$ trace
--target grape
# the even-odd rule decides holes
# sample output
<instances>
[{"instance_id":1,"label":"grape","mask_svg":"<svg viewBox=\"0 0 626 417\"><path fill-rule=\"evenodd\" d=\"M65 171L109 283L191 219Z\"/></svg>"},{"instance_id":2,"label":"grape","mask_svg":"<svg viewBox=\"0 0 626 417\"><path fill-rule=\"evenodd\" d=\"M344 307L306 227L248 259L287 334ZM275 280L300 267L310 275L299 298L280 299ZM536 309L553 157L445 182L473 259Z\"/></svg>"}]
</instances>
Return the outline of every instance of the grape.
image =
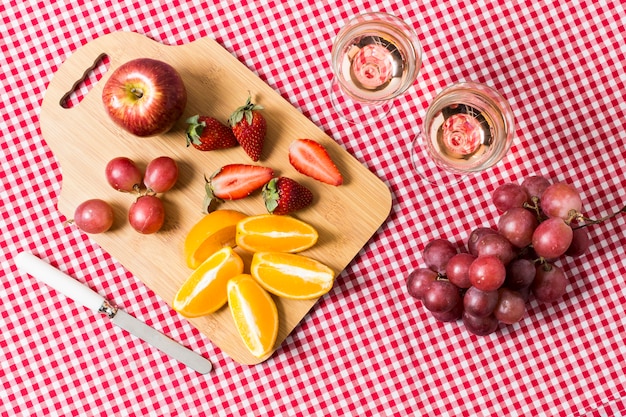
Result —
<instances>
[{"instance_id":1,"label":"grape","mask_svg":"<svg viewBox=\"0 0 626 417\"><path fill-rule=\"evenodd\" d=\"M422 253L426 267L413 270L405 282L410 296L420 299L436 321L451 322L461 319L468 332L477 335L487 335L497 331L499 324L511 325L522 320L527 310L526 306L531 294L540 302L553 303L565 295L568 283L565 271L552 263L562 256L580 256L588 250L591 242L587 226L600 223L626 211L626 207L600 219L589 219L581 213L582 203L581 196L574 187L566 183L553 183L543 176L533 175L525 178L520 185L509 183L497 187L492 195L492 201L501 214L496 228L474 226L467 240L467 253L460 251L448 240L441 238L428 243Z\"/></svg>"},{"instance_id":2,"label":"grape","mask_svg":"<svg viewBox=\"0 0 626 417\"><path fill-rule=\"evenodd\" d=\"M555 265L546 263L546 264L536 266L536 276L531 287L531 291L538 301L549 303L556 301L565 295L568 282L563 270Z\"/></svg>"},{"instance_id":3,"label":"grape","mask_svg":"<svg viewBox=\"0 0 626 417\"><path fill-rule=\"evenodd\" d=\"M453 256L457 254L457 248L450 242L444 239L435 239L427 244L422 253L423 259L427 266L432 270L441 274L445 273L447 262Z\"/></svg>"},{"instance_id":4,"label":"grape","mask_svg":"<svg viewBox=\"0 0 626 417\"><path fill-rule=\"evenodd\" d=\"M581 198L577 190L572 186L566 183L555 183L546 188L542 195L540 205L543 212L550 217L559 217L565 220L569 219L571 215L570 212L573 211L580 214L582 207L582 203Z\"/></svg>"},{"instance_id":5,"label":"grape","mask_svg":"<svg viewBox=\"0 0 626 417\"><path fill-rule=\"evenodd\" d=\"M444 312L431 312L432 316L437 320L443 322L453 322L461 319L463 312L463 303L459 301L451 310Z\"/></svg>"},{"instance_id":6,"label":"grape","mask_svg":"<svg viewBox=\"0 0 626 417\"><path fill-rule=\"evenodd\" d=\"M161 156L150 161L146 168L144 183L149 190L156 193L163 193L171 189L175 184L178 178L179 173L177 164L172 158L165 156Z\"/></svg>"},{"instance_id":7,"label":"grape","mask_svg":"<svg viewBox=\"0 0 626 417\"><path fill-rule=\"evenodd\" d=\"M513 291L517 292L524 300L526 303L528 300L530 295L531 289L529 285L528 287L524 287L519 289L513 289Z\"/></svg>"},{"instance_id":8,"label":"grape","mask_svg":"<svg viewBox=\"0 0 626 417\"><path fill-rule=\"evenodd\" d=\"M470 287L466 292L463 298L464 311L465 311L476 317L484 317L492 314L496 306L499 297L497 291L483 291L475 287Z\"/></svg>"},{"instance_id":9,"label":"grape","mask_svg":"<svg viewBox=\"0 0 626 417\"><path fill-rule=\"evenodd\" d=\"M497 303L493 313L497 320L506 324L513 324L519 322L522 318L526 310L524 298L517 292L505 288L499 290L499 295Z\"/></svg>"},{"instance_id":10,"label":"grape","mask_svg":"<svg viewBox=\"0 0 626 417\"><path fill-rule=\"evenodd\" d=\"M546 259L556 259L566 252L573 240L573 232L570 226L560 217L552 217L540 223L535 230L532 237L532 245L537 255Z\"/></svg>"},{"instance_id":11,"label":"grape","mask_svg":"<svg viewBox=\"0 0 626 417\"><path fill-rule=\"evenodd\" d=\"M487 234L481 238L477 245L477 252L478 256L485 256L490 255L497 256L505 265L515 258L516 254L512 244L502 235L498 233L494 234Z\"/></svg>"},{"instance_id":12,"label":"grape","mask_svg":"<svg viewBox=\"0 0 626 417\"><path fill-rule=\"evenodd\" d=\"M497 231L491 228L483 227L478 227L471 232L467 244L469 253L475 256L478 256L477 245L481 238L487 234L497 234Z\"/></svg>"},{"instance_id":13,"label":"grape","mask_svg":"<svg viewBox=\"0 0 626 417\"><path fill-rule=\"evenodd\" d=\"M73 223L80 229L86 233L95 234L106 232L111 228L114 218L112 207L106 202L100 199L90 199L79 204L75 209Z\"/></svg>"},{"instance_id":14,"label":"grape","mask_svg":"<svg viewBox=\"0 0 626 417\"><path fill-rule=\"evenodd\" d=\"M436 280L431 283L424 294L423 299L423 304L430 312L441 313L449 311L455 307L455 305L461 302L461 296L458 287L446 280Z\"/></svg>"},{"instance_id":15,"label":"grape","mask_svg":"<svg viewBox=\"0 0 626 417\"><path fill-rule=\"evenodd\" d=\"M448 280L460 288L469 288L471 285L468 274L469 267L476 257L467 253L458 253L449 259L446 268L446 276Z\"/></svg>"},{"instance_id":16,"label":"grape","mask_svg":"<svg viewBox=\"0 0 626 417\"><path fill-rule=\"evenodd\" d=\"M430 283L436 280L438 276L438 274L430 269L426 268L419 268L412 271L407 278L407 289L409 294L413 297L417 299L422 300L424 294Z\"/></svg>"},{"instance_id":17,"label":"grape","mask_svg":"<svg viewBox=\"0 0 626 417\"><path fill-rule=\"evenodd\" d=\"M472 315L465 311L462 316L463 323L468 331L474 335L483 336L490 334L496 331L498 327L499 323L495 316L491 315L483 317L477 317Z\"/></svg>"},{"instance_id":18,"label":"grape","mask_svg":"<svg viewBox=\"0 0 626 417\"><path fill-rule=\"evenodd\" d=\"M573 236L572 241L565 254L572 257L577 257L583 255L588 249L591 243L586 227L581 227L579 228L573 229Z\"/></svg>"},{"instance_id":19,"label":"grape","mask_svg":"<svg viewBox=\"0 0 626 417\"><path fill-rule=\"evenodd\" d=\"M522 248L531 245L533 233L539 222L534 214L525 208L513 207L505 212L499 219L498 224L498 232L502 235L513 245L518 248Z\"/></svg>"},{"instance_id":20,"label":"grape","mask_svg":"<svg viewBox=\"0 0 626 417\"><path fill-rule=\"evenodd\" d=\"M507 183L496 188L492 196L493 203L500 212L504 212L513 207L523 207L524 203L529 199L527 192L520 185L513 183Z\"/></svg>"},{"instance_id":21,"label":"grape","mask_svg":"<svg viewBox=\"0 0 626 417\"><path fill-rule=\"evenodd\" d=\"M536 268L534 263L530 260L522 258L518 258L508 263L505 281L505 286L510 289L519 290L529 287L532 283L536 274Z\"/></svg>"},{"instance_id":22,"label":"grape","mask_svg":"<svg viewBox=\"0 0 626 417\"><path fill-rule=\"evenodd\" d=\"M523 180L521 185L524 190L528 193L529 198L535 197L540 198L545 190L551 183L547 178L540 176L529 176Z\"/></svg>"},{"instance_id":23,"label":"grape","mask_svg":"<svg viewBox=\"0 0 626 417\"><path fill-rule=\"evenodd\" d=\"M136 199L136 201L131 204L128 214L129 223L135 230L143 234L151 234L160 230L164 222L165 214L164 205L159 197L152 195L142 195Z\"/></svg>"},{"instance_id":24,"label":"grape","mask_svg":"<svg viewBox=\"0 0 626 417\"><path fill-rule=\"evenodd\" d=\"M119 191L129 192L138 190L142 182L142 173L133 160L126 157L116 157L108 162L105 169L105 176L110 186Z\"/></svg>"},{"instance_id":25,"label":"grape","mask_svg":"<svg viewBox=\"0 0 626 417\"><path fill-rule=\"evenodd\" d=\"M484 291L493 291L498 289L504 283L506 275L506 270L504 265L500 259L493 255L487 255L485 256L478 256L470 266L469 271L469 278L473 286Z\"/></svg>"}]
</instances>

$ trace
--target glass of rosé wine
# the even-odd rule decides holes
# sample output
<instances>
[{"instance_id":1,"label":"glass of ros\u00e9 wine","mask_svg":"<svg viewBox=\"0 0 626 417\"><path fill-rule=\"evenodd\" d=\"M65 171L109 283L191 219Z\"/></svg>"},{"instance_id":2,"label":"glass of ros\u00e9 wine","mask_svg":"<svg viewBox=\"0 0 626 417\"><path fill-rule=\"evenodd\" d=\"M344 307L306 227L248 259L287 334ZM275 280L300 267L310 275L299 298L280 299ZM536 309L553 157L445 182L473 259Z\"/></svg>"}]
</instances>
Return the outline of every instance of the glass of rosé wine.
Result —
<instances>
[{"instance_id":1,"label":"glass of ros\u00e9 wine","mask_svg":"<svg viewBox=\"0 0 626 417\"><path fill-rule=\"evenodd\" d=\"M413 141L411 155L414 168L423 179L432 184L438 185L455 184L469 175L483 171L497 164L510 149L514 135L514 117L508 102L495 90L485 85L473 82L460 82L443 89L431 102L424 117L422 130Z\"/></svg>"},{"instance_id":2,"label":"glass of ros\u00e9 wine","mask_svg":"<svg viewBox=\"0 0 626 417\"><path fill-rule=\"evenodd\" d=\"M422 63L422 48L414 29L396 16L381 12L372 12L356 16L340 29L333 43L331 63L333 74L330 91L332 106L344 120L354 124L367 125L384 117L391 108L393 99L405 93L414 83L420 71Z\"/></svg>"}]
</instances>

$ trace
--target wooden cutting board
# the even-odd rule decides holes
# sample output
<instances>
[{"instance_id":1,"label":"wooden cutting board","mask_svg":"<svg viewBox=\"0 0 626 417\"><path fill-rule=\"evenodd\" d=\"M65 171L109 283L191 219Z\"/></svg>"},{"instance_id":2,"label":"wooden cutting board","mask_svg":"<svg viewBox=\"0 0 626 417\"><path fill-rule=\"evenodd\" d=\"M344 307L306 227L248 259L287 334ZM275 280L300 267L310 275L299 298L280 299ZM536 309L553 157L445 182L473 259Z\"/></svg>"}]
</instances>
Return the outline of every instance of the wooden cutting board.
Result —
<instances>
[{"instance_id":1,"label":"wooden cutting board","mask_svg":"<svg viewBox=\"0 0 626 417\"><path fill-rule=\"evenodd\" d=\"M213 116L225 122L233 110L245 102L250 91L253 102L263 106L268 126L267 139L259 165L271 166L278 175L290 176L310 188L315 194L314 205L294 215L316 227L320 235L319 242L304 254L326 263L338 273L344 269L386 219L391 209L391 193L385 184L214 40L205 38L180 46L165 46L142 35L130 32L117 32L100 37L79 48L62 64L49 85L42 104L40 124L43 136L60 164L63 178L58 208L69 220L82 200L101 198L113 204L116 218L112 231L90 237L170 305L180 286L191 272L184 262L183 244L186 233L203 215L204 177L227 163L252 163L241 147L220 151L202 152L186 147L185 132L187 117L200 113ZM123 63L139 57L150 57L168 62L180 72L188 92L188 103L183 116L170 132L153 138L134 137L116 126L108 117L101 101L102 89L110 74ZM143 168L152 159L162 155L172 156L179 163L180 174L177 186L163 195L167 216L163 229L154 235L140 235L127 224L127 211L134 198L131 194L118 192L109 187L104 175L106 163L117 155L134 159ZM298 174L288 162L288 147L295 138L312 138L323 144L344 176L345 185L333 187ZM235 361L244 364L255 364L261 361L250 354L242 343L226 306L214 314L189 321ZM281 318L276 350L318 300L297 301L275 298ZM62 106L64 98L105 54L111 62L107 71L78 104L69 109ZM221 207L239 210L249 215L265 213L261 193L256 193L245 199L226 203ZM250 254L243 259L249 264Z\"/></svg>"}]
</instances>

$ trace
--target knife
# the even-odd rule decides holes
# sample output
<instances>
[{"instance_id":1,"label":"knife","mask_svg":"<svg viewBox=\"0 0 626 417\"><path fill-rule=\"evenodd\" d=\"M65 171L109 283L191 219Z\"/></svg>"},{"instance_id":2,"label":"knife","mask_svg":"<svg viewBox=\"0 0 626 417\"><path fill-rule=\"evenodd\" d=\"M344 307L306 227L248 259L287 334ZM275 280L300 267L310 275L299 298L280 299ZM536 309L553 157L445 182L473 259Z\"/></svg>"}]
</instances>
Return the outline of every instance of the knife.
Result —
<instances>
[{"instance_id":1,"label":"knife","mask_svg":"<svg viewBox=\"0 0 626 417\"><path fill-rule=\"evenodd\" d=\"M208 374L212 369L212 363L207 359L173 340L124 311L119 309L95 291L32 254L25 252L19 252L14 259L18 269L33 276L79 304L91 310L108 316L113 323L156 348L202 374Z\"/></svg>"}]
</instances>

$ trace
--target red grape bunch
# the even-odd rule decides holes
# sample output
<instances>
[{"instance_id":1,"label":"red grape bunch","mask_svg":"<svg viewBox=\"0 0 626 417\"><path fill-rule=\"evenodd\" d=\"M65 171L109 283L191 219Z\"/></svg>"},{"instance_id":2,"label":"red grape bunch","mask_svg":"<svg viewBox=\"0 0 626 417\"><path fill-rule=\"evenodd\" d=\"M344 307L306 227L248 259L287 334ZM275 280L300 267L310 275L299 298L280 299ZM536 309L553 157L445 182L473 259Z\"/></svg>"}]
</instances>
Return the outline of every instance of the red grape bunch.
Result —
<instances>
[{"instance_id":1,"label":"red grape bunch","mask_svg":"<svg viewBox=\"0 0 626 417\"><path fill-rule=\"evenodd\" d=\"M142 234L150 234L159 231L164 224L165 216L165 210L162 200L156 195L167 192L175 185L179 173L177 163L171 158L167 156L162 156L149 161L144 174L134 161L126 157L116 157L108 162L105 169L105 177L110 186L118 191L138 194L137 198L130 206L128 213L128 220L132 228ZM80 229L87 233L103 233L111 228L114 218L113 210L109 203L100 199L91 199L82 203L75 209L73 222Z\"/></svg>"},{"instance_id":2,"label":"red grape bunch","mask_svg":"<svg viewBox=\"0 0 626 417\"><path fill-rule=\"evenodd\" d=\"M566 292L568 279L562 267L554 263L563 256L582 256L591 244L586 226L599 223L625 211L626 207L611 215L599 220L592 220L582 214L582 202L579 192L566 182L551 183L546 177L529 176L521 184L507 183L497 187L492 196L492 203L500 214L496 228L478 227L469 234L466 252L446 239L436 239L428 243L421 254L426 267L414 269L409 275L406 282L408 293L414 298L422 301L423 305L438 321L451 322L461 320L468 331L476 335L487 335L496 331L501 323L512 324L521 320L526 312L526 304L531 296L540 302L551 303L561 299Z\"/></svg>"}]
</instances>

